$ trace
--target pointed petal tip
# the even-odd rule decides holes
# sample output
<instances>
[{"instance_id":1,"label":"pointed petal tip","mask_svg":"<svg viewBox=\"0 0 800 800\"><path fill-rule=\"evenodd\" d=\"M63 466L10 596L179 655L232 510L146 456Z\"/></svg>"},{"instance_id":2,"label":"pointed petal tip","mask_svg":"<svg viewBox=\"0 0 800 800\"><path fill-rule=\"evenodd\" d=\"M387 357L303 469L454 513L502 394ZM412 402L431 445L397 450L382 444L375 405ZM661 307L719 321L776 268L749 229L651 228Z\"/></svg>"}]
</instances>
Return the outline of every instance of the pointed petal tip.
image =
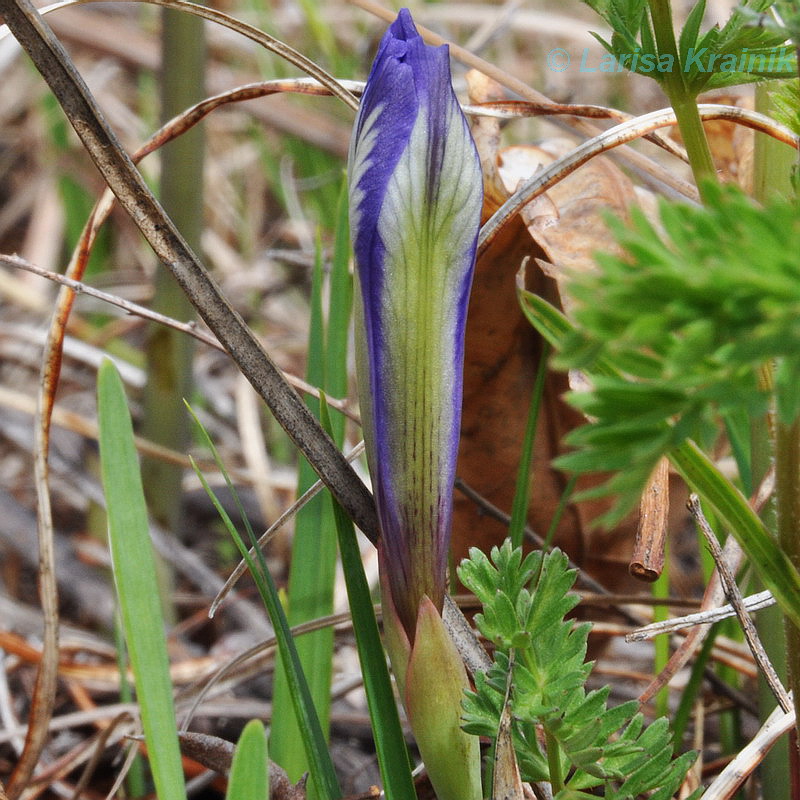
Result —
<instances>
[{"instance_id":1,"label":"pointed petal tip","mask_svg":"<svg viewBox=\"0 0 800 800\"><path fill-rule=\"evenodd\" d=\"M389 29L394 37L406 40L419 36L418 32L411 13L409 9L404 7L400 9L396 18Z\"/></svg>"}]
</instances>

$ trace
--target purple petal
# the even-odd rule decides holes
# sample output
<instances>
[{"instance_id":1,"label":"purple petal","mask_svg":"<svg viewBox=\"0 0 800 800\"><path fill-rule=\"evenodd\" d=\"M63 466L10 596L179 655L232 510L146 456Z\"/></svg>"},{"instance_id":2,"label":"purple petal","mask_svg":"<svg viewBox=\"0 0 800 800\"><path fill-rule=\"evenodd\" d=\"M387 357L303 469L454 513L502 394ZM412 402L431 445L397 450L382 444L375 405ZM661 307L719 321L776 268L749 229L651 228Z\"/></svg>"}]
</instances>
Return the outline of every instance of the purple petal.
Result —
<instances>
[{"instance_id":1,"label":"purple petal","mask_svg":"<svg viewBox=\"0 0 800 800\"><path fill-rule=\"evenodd\" d=\"M384 36L369 77L354 131L350 154L351 229L362 301L363 351L360 355L359 383L365 435L391 585L397 609L412 638L417 605L424 594L441 608L445 587L454 476L460 419L464 326L482 202L482 181L477 153L451 85L447 47L427 47L415 30L409 11L403 10Z\"/></svg>"}]
</instances>

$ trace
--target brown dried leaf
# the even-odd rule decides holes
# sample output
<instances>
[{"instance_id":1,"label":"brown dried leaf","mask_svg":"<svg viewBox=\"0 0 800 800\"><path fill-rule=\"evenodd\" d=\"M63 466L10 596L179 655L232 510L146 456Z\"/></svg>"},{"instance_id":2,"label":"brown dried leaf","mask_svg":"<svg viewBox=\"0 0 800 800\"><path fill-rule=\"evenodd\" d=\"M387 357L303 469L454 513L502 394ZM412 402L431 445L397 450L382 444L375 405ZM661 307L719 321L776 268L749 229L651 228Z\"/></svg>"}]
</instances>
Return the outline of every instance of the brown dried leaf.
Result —
<instances>
[{"instance_id":1,"label":"brown dried leaf","mask_svg":"<svg viewBox=\"0 0 800 800\"><path fill-rule=\"evenodd\" d=\"M477 263L467 324L462 431L458 471L460 478L498 508L511 510L521 447L536 370L543 351L543 342L523 317L517 302L514 277L524 260L545 260L568 269L591 269L593 252L612 247L600 211L607 209L623 213L636 199L635 189L621 171L605 159L596 159L552 189L545 200L527 208L524 221L520 216L507 225ZM536 435L531 475L531 502L527 522L540 536L547 532L567 483L567 476L552 467L552 460L563 451L563 436L585 420L561 399L568 386L565 374L548 373ZM557 528L556 541L579 564L608 585L617 587L628 582L627 559L632 547L635 527L629 520L610 532L591 531L589 522L608 507L603 500L569 504ZM484 214L487 218L525 178L566 151L568 143L557 140L540 147L515 147L499 152L499 121L485 118L479 122L476 140L483 166L486 195ZM506 526L484 515L471 501L457 495L454 509L453 554L458 562L473 545L485 550L505 539ZM559 282L535 267L529 269L529 289L561 306ZM497 88L471 74L468 79L473 103L497 98ZM578 489L597 483L598 478L582 478Z\"/></svg>"},{"instance_id":2,"label":"brown dried leaf","mask_svg":"<svg viewBox=\"0 0 800 800\"><path fill-rule=\"evenodd\" d=\"M594 159L547 191L548 202L555 211L555 219L544 225L537 215L538 209L526 209L529 233L546 253L546 260L562 268L552 271L559 284L562 302L566 302L563 287L564 270L582 272L593 268L595 254L600 251L613 252L618 249L605 221L605 215L626 216L629 208L638 204L636 190L628 178L607 158L600 157ZM513 191L518 183L531 175L540 167L546 166L574 149L572 143L564 139L552 139L540 145L508 148L499 153L501 164L499 171L509 191Z\"/></svg>"}]
</instances>

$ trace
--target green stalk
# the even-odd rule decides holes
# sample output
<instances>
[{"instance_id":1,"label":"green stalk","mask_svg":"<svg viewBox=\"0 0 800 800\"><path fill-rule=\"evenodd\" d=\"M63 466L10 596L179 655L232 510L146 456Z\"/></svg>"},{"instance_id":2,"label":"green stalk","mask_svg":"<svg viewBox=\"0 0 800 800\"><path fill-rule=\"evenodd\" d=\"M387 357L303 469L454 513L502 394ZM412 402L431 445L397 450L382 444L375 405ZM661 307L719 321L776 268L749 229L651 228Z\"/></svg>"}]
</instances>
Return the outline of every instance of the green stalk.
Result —
<instances>
[{"instance_id":1,"label":"green stalk","mask_svg":"<svg viewBox=\"0 0 800 800\"><path fill-rule=\"evenodd\" d=\"M564 777L562 767L561 750L557 740L549 731L545 731L545 741L549 773L551 785L554 795L564 789Z\"/></svg>"},{"instance_id":2,"label":"green stalk","mask_svg":"<svg viewBox=\"0 0 800 800\"><path fill-rule=\"evenodd\" d=\"M149 440L179 452L186 451L190 440L190 424L183 403L184 398L189 399L192 391L192 339L177 331L152 324L148 331L147 349L148 379L143 398L144 409L142 435ZM162 120L166 121L201 99L205 95L203 81L205 54L203 21L195 16L165 9L162 16ZM196 126L185 134L164 147L161 154L160 198L164 208L193 250L199 253L203 219L203 162L204 140L202 127ZM165 530L175 531L180 524L183 470L180 466L149 458L143 461L143 475L146 495L151 515ZM167 268L159 264L155 278L153 307L155 311L180 320L193 319L194 308ZM169 619L175 620L171 607L171 572L163 561L158 561L163 606Z\"/></svg>"},{"instance_id":3,"label":"green stalk","mask_svg":"<svg viewBox=\"0 0 800 800\"><path fill-rule=\"evenodd\" d=\"M353 523L335 499L331 497L339 547L367 700L374 736L376 753L387 800L415 800L416 796L410 764L382 643ZM333 433L327 405L323 401L320 408L322 424L328 432Z\"/></svg>"},{"instance_id":4,"label":"green stalk","mask_svg":"<svg viewBox=\"0 0 800 800\"><path fill-rule=\"evenodd\" d=\"M665 566L660 576L652 585L652 595L654 599L668 599L670 586L669 575L669 545L668 540L665 544ZM658 675L667 665L670 655L670 638L666 636L658 636L654 642L654 673ZM664 686L657 694L655 699L656 717L666 716L669 711L669 686ZM653 622L663 621L669 617L669 611L666 604L655 604L653 612Z\"/></svg>"},{"instance_id":5,"label":"green stalk","mask_svg":"<svg viewBox=\"0 0 800 800\"><path fill-rule=\"evenodd\" d=\"M278 591L239 498L216 448L207 432L199 423L190 407L190 413L197 424L199 433L223 476L244 523L249 541L247 546L224 508L193 460L192 464L198 477L249 569L274 628L278 649L284 664L292 700L292 710L298 721L311 778L317 788L321 800L338 800L342 794L321 726L311 696L307 680L302 668L291 631L279 597ZM250 555L250 547L255 552L255 558Z\"/></svg>"},{"instance_id":6,"label":"green stalk","mask_svg":"<svg viewBox=\"0 0 800 800\"><path fill-rule=\"evenodd\" d=\"M753 196L761 203L777 197L790 198L794 195L791 184L791 170L797 159L796 150L766 134L756 133L754 140L753 167ZM775 88L771 84L757 84L755 91L755 104L756 110L768 115L772 114L775 108L770 98L770 91Z\"/></svg>"},{"instance_id":7,"label":"green stalk","mask_svg":"<svg viewBox=\"0 0 800 800\"><path fill-rule=\"evenodd\" d=\"M349 271L349 235L347 223L347 195L343 184L337 211L333 263L330 276L330 299L326 327L323 309L323 275L320 245L313 275L307 380L337 397L346 396L348 388L347 363L349 321L352 302L352 283ZM319 494L299 512L296 519L288 592L288 615L292 625L328 615L332 612L336 557L336 529L333 509L323 494ZM273 758L285 768L292 780L298 780L308 768L301 744L301 734L290 712L291 698L284 671L280 669L276 673L273 701L274 719L282 721L272 726L270 745ZM333 650L333 630L326 628L303 637L296 643L301 663L308 676L311 692L323 729L327 732L330 708L330 686ZM317 475L305 459L301 459L298 480L298 497L316 481ZM338 447L343 445L345 431L344 418L338 414L331 422L331 434ZM307 401L316 417L319 413L319 401L309 397ZM309 795L312 799L316 790L312 784Z\"/></svg>"},{"instance_id":8,"label":"green stalk","mask_svg":"<svg viewBox=\"0 0 800 800\"><path fill-rule=\"evenodd\" d=\"M709 147L696 104L696 100L687 87L674 31L670 0L649 0L649 7L659 55L668 55L672 57L673 68L664 74L664 81L662 85L674 110L693 174L702 198L704 194L704 186L707 181L719 182Z\"/></svg>"},{"instance_id":9,"label":"green stalk","mask_svg":"<svg viewBox=\"0 0 800 800\"><path fill-rule=\"evenodd\" d=\"M778 196L788 198L793 195L790 177L796 152L790 147L764 134L756 133L754 141L753 170L753 194L756 201L763 202ZM781 737L766 755L759 768L762 781L764 800L790 800L793 791L786 780L790 762L789 737ZM787 666L786 639L783 628L783 615L777 605L759 612L755 619L760 638L770 660L782 681L786 682ZM774 437L771 431L773 424L769 416L762 416L751 423L751 470L754 485L745 488L749 493L763 478L772 465ZM759 672L758 681L759 716L763 723L775 708L775 697L763 675ZM755 91L755 110L770 115L775 109L771 100L769 84L757 84ZM760 515L769 531L777 535L777 524L774 494ZM765 365L761 371L761 384L766 392L772 388L771 365ZM760 583L756 588L764 589Z\"/></svg>"},{"instance_id":10,"label":"green stalk","mask_svg":"<svg viewBox=\"0 0 800 800\"><path fill-rule=\"evenodd\" d=\"M800 568L800 419L790 424L779 422L776 428L775 447L775 466L776 474L775 493L777 505L778 540L782 550L796 568ZM794 692L794 701L798 716L796 727L800 743L800 627L785 617L786 650L788 655L789 688Z\"/></svg>"},{"instance_id":11,"label":"green stalk","mask_svg":"<svg viewBox=\"0 0 800 800\"><path fill-rule=\"evenodd\" d=\"M332 508L321 492L301 509L296 517L288 586L287 616L291 626L332 614L336 556L336 542ZM273 721L270 742L272 756L287 772L292 782L297 780L309 769L302 746L302 733L290 711L292 701L286 674L282 664L276 672L273 699ZM328 734L330 710L330 686L332 670L333 630L327 627L298 639L296 646L300 661L308 679L310 691L324 734ZM313 385L325 387L325 341L322 305L322 274L321 251L319 246L312 281L311 316L306 380ZM301 458L298 469L298 496L302 495L315 481L317 476L306 460ZM315 416L319 417L319 403L313 396L305 398ZM308 791L311 798L319 797L313 782Z\"/></svg>"}]
</instances>

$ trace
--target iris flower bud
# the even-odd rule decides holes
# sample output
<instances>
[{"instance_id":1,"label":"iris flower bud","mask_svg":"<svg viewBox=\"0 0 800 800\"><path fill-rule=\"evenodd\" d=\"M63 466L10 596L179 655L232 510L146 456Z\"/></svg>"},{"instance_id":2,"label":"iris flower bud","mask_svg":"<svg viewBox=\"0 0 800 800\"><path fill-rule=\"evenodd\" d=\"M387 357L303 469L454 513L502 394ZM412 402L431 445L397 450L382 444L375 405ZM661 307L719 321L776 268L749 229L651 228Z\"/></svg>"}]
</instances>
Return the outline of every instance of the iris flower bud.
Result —
<instances>
[{"instance_id":1,"label":"iris flower bud","mask_svg":"<svg viewBox=\"0 0 800 800\"><path fill-rule=\"evenodd\" d=\"M350 222L361 302L356 304L356 337L361 415L380 528L379 545L384 629L387 647L415 737L439 800L481 800L480 755L477 738L460 731L460 702L468 682L463 663L442 622L461 408L465 323L483 201L480 161L451 83L448 48L426 46L404 8L383 38L367 81L353 133L349 156Z\"/></svg>"},{"instance_id":2,"label":"iris flower bud","mask_svg":"<svg viewBox=\"0 0 800 800\"><path fill-rule=\"evenodd\" d=\"M383 38L366 84L351 143L349 172L351 229L360 291L359 391L369 466L380 519L382 554L394 603L409 639L413 641L418 605L426 595L440 612L444 598L462 394L464 330L482 206L482 183L479 159L465 119L451 85L448 48L426 46L404 8Z\"/></svg>"}]
</instances>

